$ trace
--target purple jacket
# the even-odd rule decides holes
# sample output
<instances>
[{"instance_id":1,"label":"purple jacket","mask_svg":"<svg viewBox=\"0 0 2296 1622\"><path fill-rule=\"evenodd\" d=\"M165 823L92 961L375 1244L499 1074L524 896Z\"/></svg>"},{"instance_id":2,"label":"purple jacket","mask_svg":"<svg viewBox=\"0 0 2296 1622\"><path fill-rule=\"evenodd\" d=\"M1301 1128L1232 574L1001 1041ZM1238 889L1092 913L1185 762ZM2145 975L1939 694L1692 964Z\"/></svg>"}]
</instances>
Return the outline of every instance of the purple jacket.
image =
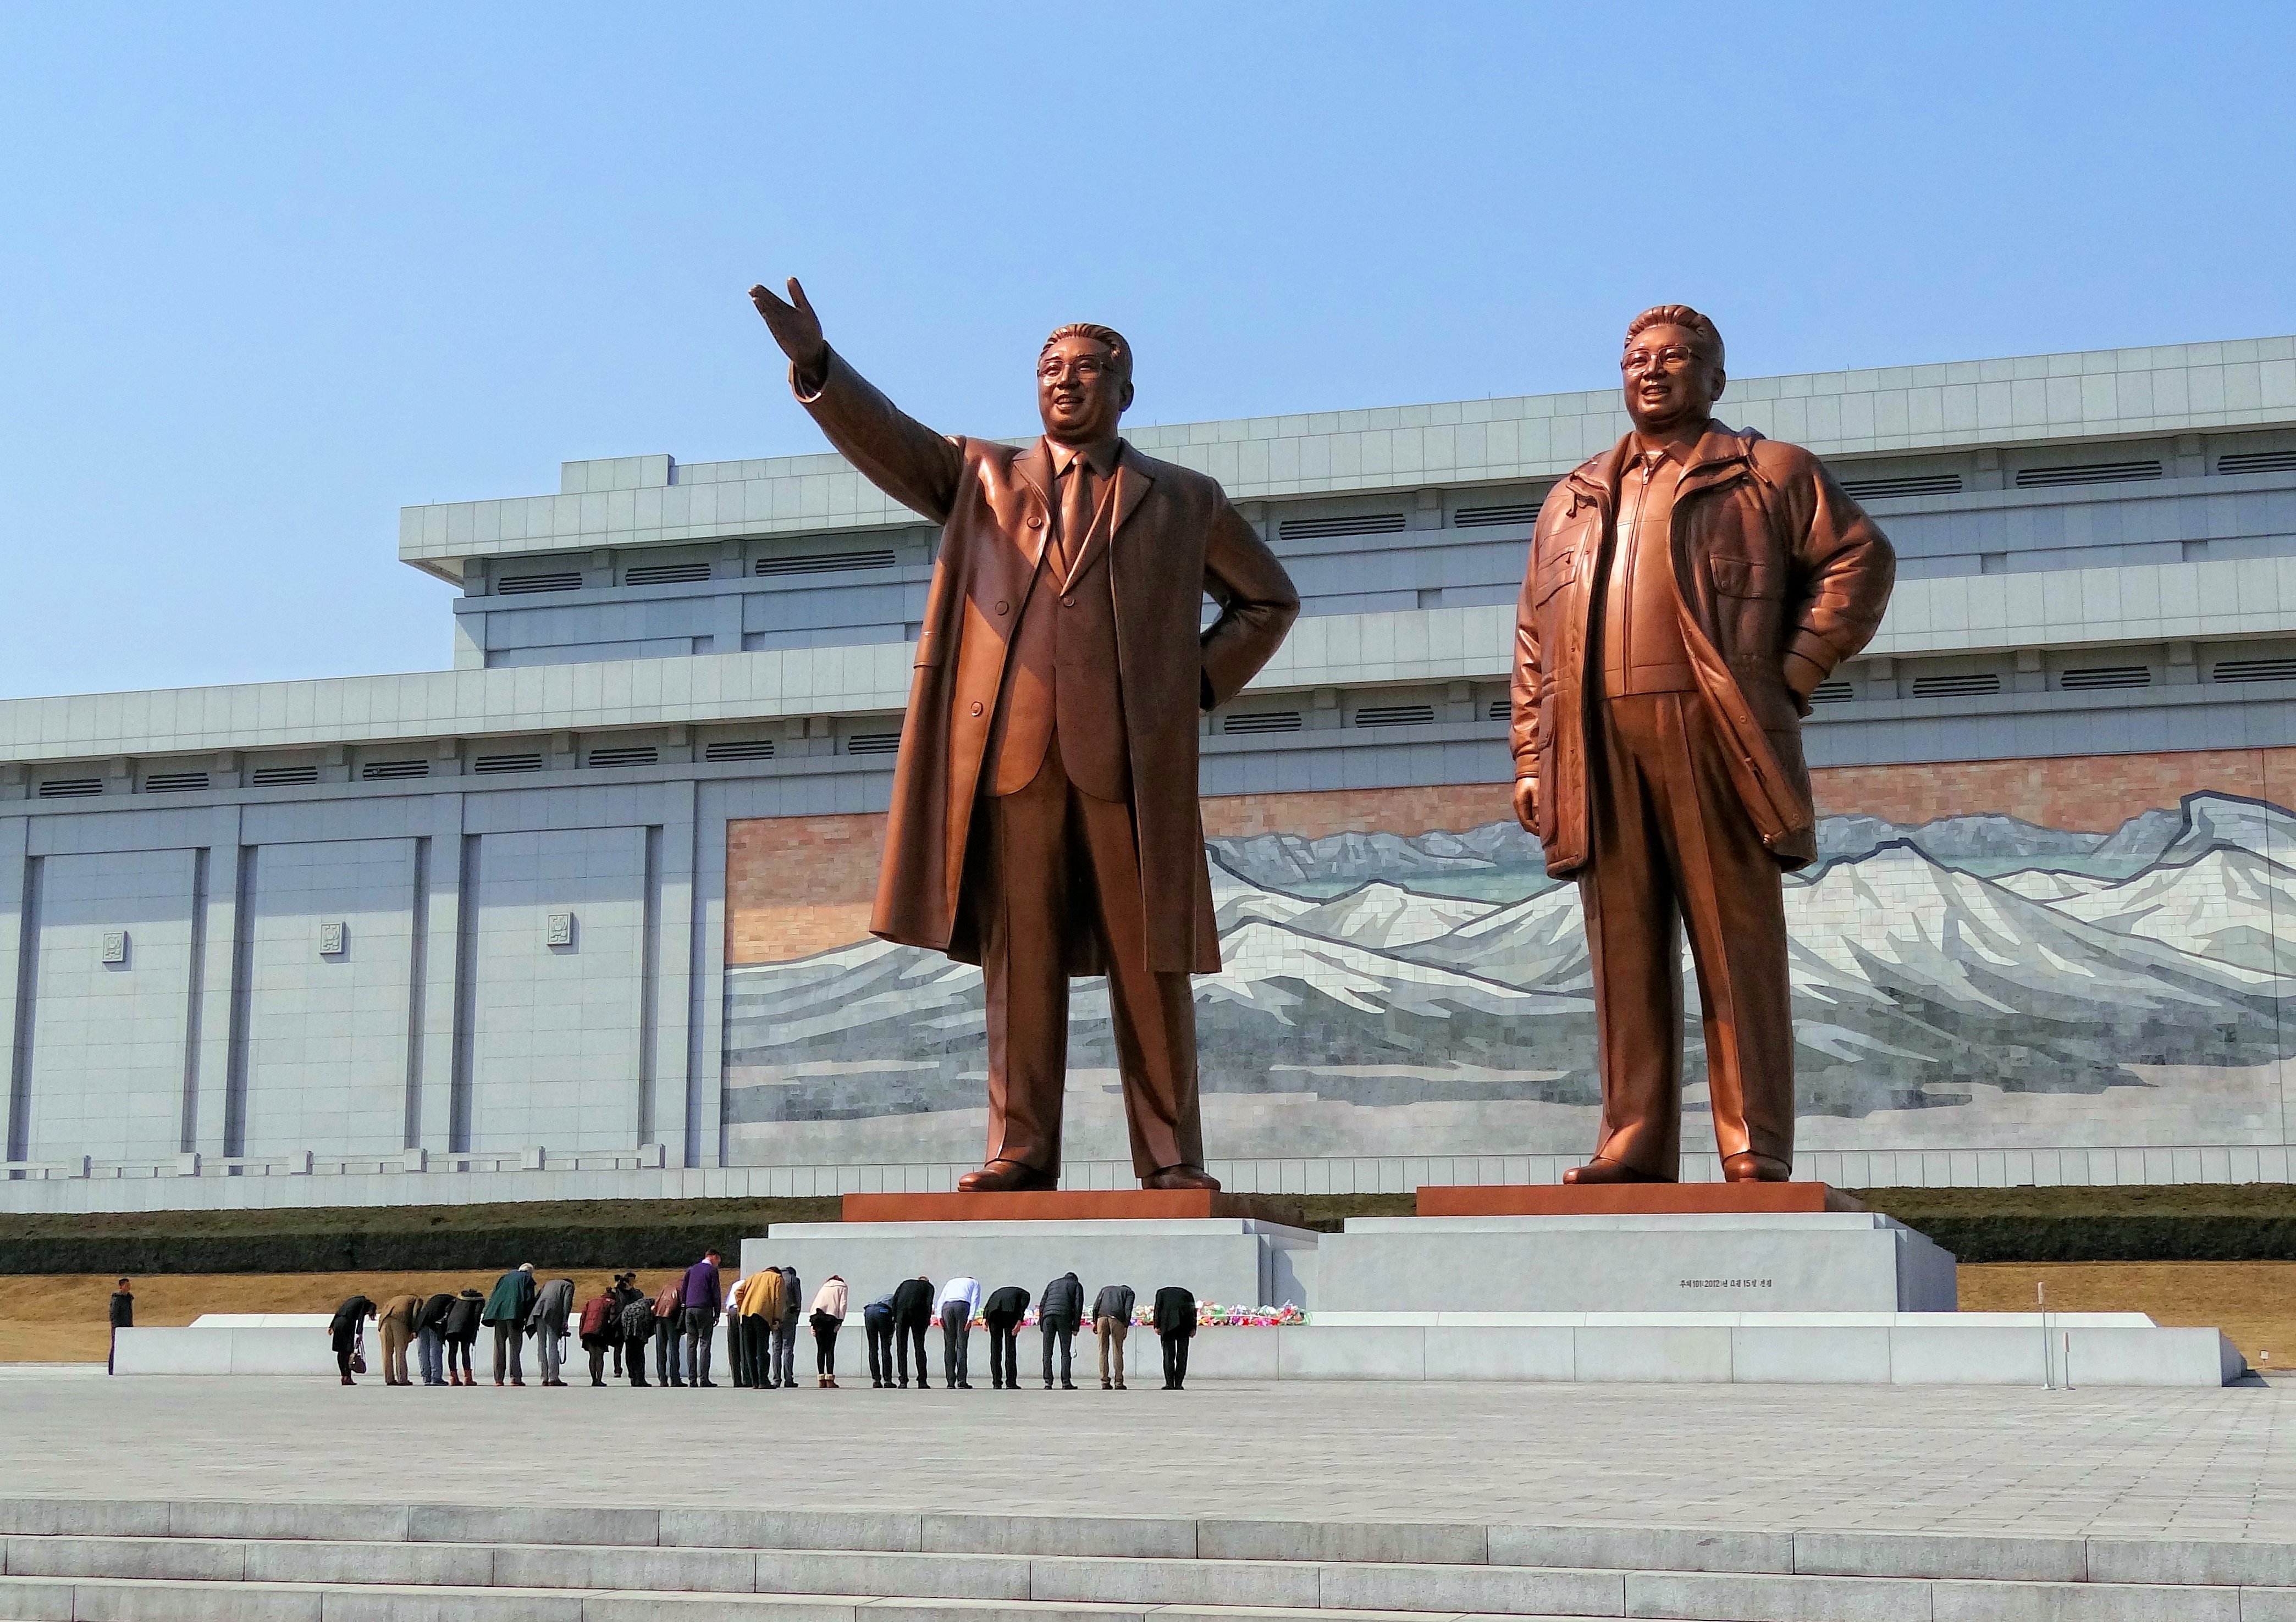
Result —
<instances>
[{"instance_id":1,"label":"purple jacket","mask_svg":"<svg viewBox=\"0 0 2296 1622\"><path fill-rule=\"evenodd\" d=\"M696 1263L685 1272L682 1300L685 1308L704 1307L715 1314L722 1308L722 1280L717 1266L705 1259Z\"/></svg>"}]
</instances>

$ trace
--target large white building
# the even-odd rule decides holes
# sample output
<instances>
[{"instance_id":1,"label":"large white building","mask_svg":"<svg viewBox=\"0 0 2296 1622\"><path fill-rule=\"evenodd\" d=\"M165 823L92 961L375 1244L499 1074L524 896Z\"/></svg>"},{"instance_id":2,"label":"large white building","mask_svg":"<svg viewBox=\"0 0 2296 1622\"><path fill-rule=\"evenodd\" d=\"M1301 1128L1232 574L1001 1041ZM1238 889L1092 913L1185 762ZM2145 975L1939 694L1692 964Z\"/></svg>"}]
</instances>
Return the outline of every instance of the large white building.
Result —
<instances>
[{"instance_id":1,"label":"large white building","mask_svg":"<svg viewBox=\"0 0 2296 1622\"><path fill-rule=\"evenodd\" d=\"M411 675L9 700L0 711L0 1050L9 1053L5 1203L24 1209L938 1187L980 1155L978 975L867 939L865 907L935 532L824 454L691 466L658 455L564 464L558 493L406 509L401 560L455 584L454 668ZM2279 339L1734 381L1725 416L1817 451L1897 543L1901 580L1881 635L1824 690L1809 728L1827 860L1792 883L1806 1172L1839 1183L2287 1179L2284 1007L2296 958L2296 340ZM1288 643L1246 694L1205 722L1203 782L1229 969L1199 984L1213 1168L1236 1187L1332 1191L1552 1176L1590 1147L1595 1091L1574 892L1552 887L1505 812L1506 659L1529 521L1546 487L1626 428L1611 391L1144 428L1134 444L1217 476L1293 570L1306 605ZM1103 1005L1078 999L1070 1178L1125 1182Z\"/></svg>"}]
</instances>

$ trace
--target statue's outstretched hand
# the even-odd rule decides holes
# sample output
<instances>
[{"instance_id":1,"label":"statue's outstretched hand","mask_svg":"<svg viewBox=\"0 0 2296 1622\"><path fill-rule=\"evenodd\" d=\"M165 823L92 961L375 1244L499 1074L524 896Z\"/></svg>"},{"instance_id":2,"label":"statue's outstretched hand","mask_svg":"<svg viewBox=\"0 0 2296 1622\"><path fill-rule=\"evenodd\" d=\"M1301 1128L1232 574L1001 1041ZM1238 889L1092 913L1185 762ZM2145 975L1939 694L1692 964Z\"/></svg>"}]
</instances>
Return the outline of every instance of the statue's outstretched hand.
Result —
<instances>
[{"instance_id":1,"label":"statue's outstretched hand","mask_svg":"<svg viewBox=\"0 0 2296 1622\"><path fill-rule=\"evenodd\" d=\"M791 276L787 283L790 298L786 302L761 283L750 289L750 296L780 348L800 373L817 377L827 363L829 349L817 316L797 279Z\"/></svg>"}]
</instances>

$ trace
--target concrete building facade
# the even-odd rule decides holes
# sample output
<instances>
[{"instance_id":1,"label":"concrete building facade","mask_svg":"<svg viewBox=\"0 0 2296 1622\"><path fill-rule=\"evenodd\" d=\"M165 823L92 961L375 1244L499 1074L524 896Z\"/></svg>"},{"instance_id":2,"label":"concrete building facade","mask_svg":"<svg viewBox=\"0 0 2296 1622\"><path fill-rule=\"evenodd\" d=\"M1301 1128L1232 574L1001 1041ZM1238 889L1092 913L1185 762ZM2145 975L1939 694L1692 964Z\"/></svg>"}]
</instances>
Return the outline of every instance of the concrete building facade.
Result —
<instances>
[{"instance_id":1,"label":"concrete building facade","mask_svg":"<svg viewBox=\"0 0 2296 1622\"><path fill-rule=\"evenodd\" d=\"M980 1151L979 976L866 937L867 904L935 532L828 455L689 466L660 455L565 464L558 494L406 509L400 557L457 586L451 670L0 702L0 1018L9 1057L5 1200L17 1209L943 1187ZM2296 958L2296 339L1734 381L1725 416L1816 450L1898 545L1902 579L1881 635L1824 688L1806 733L1824 822L1820 865L1791 880L1805 1173L1844 1184L2284 1179L2292 1162L2283 1013ZM1204 721L1202 782L1227 971L1201 982L1209 1144L1231 1186L1318 1192L1554 1176L1593 1141L1592 1034L1576 905L1506 818L1505 686L1513 612L1532 517L1546 487L1626 428L1611 391L1140 429L1134 444L1217 476L1294 572L1306 608L1287 645L1243 696ZM1072 1180L1127 1180L1103 995L1078 995L1070 1130Z\"/></svg>"}]
</instances>

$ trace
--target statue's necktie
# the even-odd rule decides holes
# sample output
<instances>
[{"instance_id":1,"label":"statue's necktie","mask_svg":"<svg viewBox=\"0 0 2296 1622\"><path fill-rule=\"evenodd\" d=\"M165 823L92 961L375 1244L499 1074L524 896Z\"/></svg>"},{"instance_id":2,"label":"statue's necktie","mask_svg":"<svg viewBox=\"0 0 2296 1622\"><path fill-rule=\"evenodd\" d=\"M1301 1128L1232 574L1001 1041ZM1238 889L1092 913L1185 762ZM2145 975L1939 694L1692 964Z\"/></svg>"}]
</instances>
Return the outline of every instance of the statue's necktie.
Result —
<instances>
[{"instance_id":1,"label":"statue's necktie","mask_svg":"<svg viewBox=\"0 0 2296 1622\"><path fill-rule=\"evenodd\" d=\"M1065 582L1086 544L1093 515L1090 487L1091 469L1084 455L1073 456L1062 478L1060 523L1052 560L1060 580Z\"/></svg>"}]
</instances>

